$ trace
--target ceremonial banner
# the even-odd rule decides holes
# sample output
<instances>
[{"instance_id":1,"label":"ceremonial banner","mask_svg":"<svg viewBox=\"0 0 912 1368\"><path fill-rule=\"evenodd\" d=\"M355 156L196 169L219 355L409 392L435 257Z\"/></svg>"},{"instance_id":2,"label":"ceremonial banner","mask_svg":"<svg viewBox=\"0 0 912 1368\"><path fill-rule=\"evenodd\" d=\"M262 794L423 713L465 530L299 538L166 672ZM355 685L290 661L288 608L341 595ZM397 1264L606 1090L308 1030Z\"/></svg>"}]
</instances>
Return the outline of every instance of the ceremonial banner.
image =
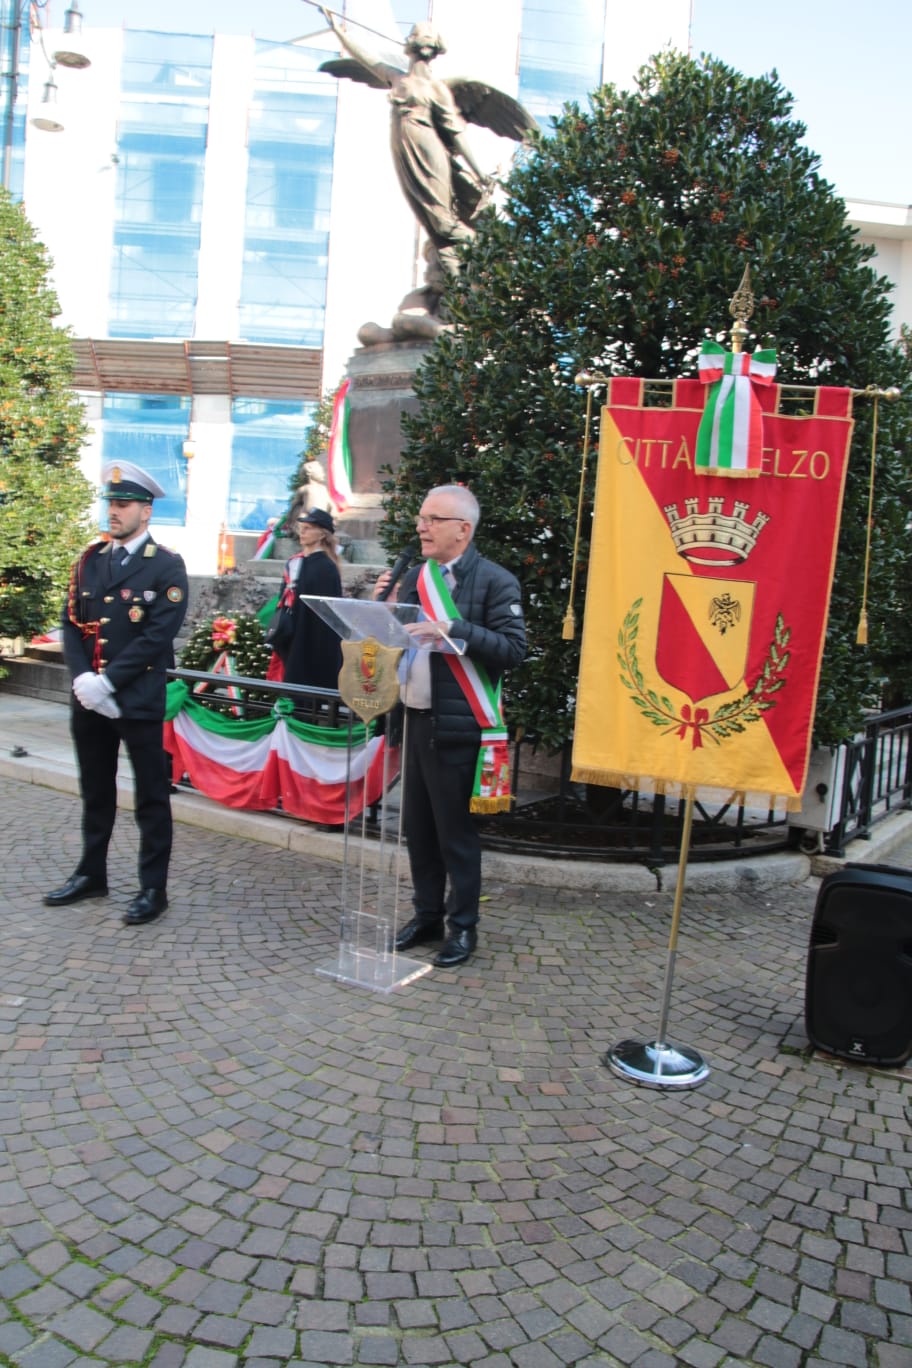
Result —
<instances>
[{"instance_id":1,"label":"ceremonial banner","mask_svg":"<svg viewBox=\"0 0 912 1368\"><path fill-rule=\"evenodd\" d=\"M671 792L685 788L767 804L778 798L796 808L804 787L852 426L850 390L822 389L809 396L810 417L778 414L779 388L773 384L758 391L762 415L762 458L754 479L742 481L696 469L697 434L703 415L705 388L698 379L675 382L673 408L645 408L643 380L614 379L603 409L573 753L574 780Z\"/></svg>"}]
</instances>

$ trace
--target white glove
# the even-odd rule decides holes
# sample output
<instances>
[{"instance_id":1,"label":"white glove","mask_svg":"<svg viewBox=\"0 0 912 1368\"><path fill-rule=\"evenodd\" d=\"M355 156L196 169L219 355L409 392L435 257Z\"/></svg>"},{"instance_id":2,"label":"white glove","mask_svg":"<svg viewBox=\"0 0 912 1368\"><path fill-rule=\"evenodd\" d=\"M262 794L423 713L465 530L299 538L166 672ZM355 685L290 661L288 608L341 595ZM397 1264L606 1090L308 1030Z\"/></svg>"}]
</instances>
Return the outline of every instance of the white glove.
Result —
<instances>
[{"instance_id":1,"label":"white glove","mask_svg":"<svg viewBox=\"0 0 912 1368\"><path fill-rule=\"evenodd\" d=\"M120 711L113 698L113 688L105 676L88 671L81 674L74 679L73 686L74 693L82 706L87 709L97 711L103 715L111 717L120 715ZM117 711L109 711L112 705Z\"/></svg>"},{"instance_id":2,"label":"white glove","mask_svg":"<svg viewBox=\"0 0 912 1368\"><path fill-rule=\"evenodd\" d=\"M93 672L84 672L74 678L72 687L75 695L79 701L84 706L88 706L84 701L85 695L84 691L87 684L95 678Z\"/></svg>"}]
</instances>

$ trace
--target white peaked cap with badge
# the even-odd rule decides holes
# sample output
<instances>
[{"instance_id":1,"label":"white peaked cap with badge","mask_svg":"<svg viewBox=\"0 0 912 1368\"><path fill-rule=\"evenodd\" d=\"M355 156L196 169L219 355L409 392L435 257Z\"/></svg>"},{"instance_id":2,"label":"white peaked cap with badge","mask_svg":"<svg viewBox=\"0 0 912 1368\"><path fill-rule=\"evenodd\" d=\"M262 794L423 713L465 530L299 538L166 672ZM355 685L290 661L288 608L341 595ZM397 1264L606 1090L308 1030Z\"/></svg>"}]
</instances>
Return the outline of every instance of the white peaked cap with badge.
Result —
<instances>
[{"instance_id":1,"label":"white peaked cap with badge","mask_svg":"<svg viewBox=\"0 0 912 1368\"><path fill-rule=\"evenodd\" d=\"M102 478L104 485L100 497L107 500L151 502L156 498L165 497L165 491L149 474L136 464L125 460L113 460L105 463L102 470Z\"/></svg>"}]
</instances>

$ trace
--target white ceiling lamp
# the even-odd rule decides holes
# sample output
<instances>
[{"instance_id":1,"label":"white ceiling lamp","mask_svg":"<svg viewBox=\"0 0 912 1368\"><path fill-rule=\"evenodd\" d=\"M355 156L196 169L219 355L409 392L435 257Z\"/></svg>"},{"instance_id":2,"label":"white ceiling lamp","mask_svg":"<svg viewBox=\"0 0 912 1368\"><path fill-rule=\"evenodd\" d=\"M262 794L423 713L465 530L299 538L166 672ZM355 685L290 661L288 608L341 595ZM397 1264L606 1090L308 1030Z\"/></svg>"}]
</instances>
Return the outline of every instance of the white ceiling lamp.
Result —
<instances>
[{"instance_id":1,"label":"white ceiling lamp","mask_svg":"<svg viewBox=\"0 0 912 1368\"><path fill-rule=\"evenodd\" d=\"M81 42L83 16L79 8L78 0L71 0L70 7L66 10L64 18L64 36L71 40L54 53L54 60L56 64L73 69L85 69L91 65L90 59L83 50Z\"/></svg>"},{"instance_id":2,"label":"white ceiling lamp","mask_svg":"<svg viewBox=\"0 0 912 1368\"><path fill-rule=\"evenodd\" d=\"M31 120L33 126L43 131L52 132L60 132L64 130L64 123L60 120L57 104L58 89L54 76L54 65L51 64L47 80L44 85L40 110Z\"/></svg>"}]
</instances>

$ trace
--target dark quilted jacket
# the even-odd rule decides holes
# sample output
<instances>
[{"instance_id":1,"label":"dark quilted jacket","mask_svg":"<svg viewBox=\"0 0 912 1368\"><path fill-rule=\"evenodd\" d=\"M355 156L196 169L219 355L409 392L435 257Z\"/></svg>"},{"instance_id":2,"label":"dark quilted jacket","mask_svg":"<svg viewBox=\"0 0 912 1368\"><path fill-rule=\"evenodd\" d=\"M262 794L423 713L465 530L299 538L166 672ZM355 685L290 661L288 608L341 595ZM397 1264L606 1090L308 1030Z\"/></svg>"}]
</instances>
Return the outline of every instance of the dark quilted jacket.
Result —
<instances>
[{"instance_id":1,"label":"dark quilted jacket","mask_svg":"<svg viewBox=\"0 0 912 1368\"><path fill-rule=\"evenodd\" d=\"M506 670L521 664L526 652L526 639L519 585L514 576L502 567L480 555L471 544L454 568L455 586L453 597L459 614L450 635L467 643L467 658L485 667L491 680L495 684ZM478 750L480 731L463 692L443 654L434 652L430 658L435 745ZM401 584L398 601L405 604L418 602L417 582L420 566L408 571Z\"/></svg>"}]
</instances>

